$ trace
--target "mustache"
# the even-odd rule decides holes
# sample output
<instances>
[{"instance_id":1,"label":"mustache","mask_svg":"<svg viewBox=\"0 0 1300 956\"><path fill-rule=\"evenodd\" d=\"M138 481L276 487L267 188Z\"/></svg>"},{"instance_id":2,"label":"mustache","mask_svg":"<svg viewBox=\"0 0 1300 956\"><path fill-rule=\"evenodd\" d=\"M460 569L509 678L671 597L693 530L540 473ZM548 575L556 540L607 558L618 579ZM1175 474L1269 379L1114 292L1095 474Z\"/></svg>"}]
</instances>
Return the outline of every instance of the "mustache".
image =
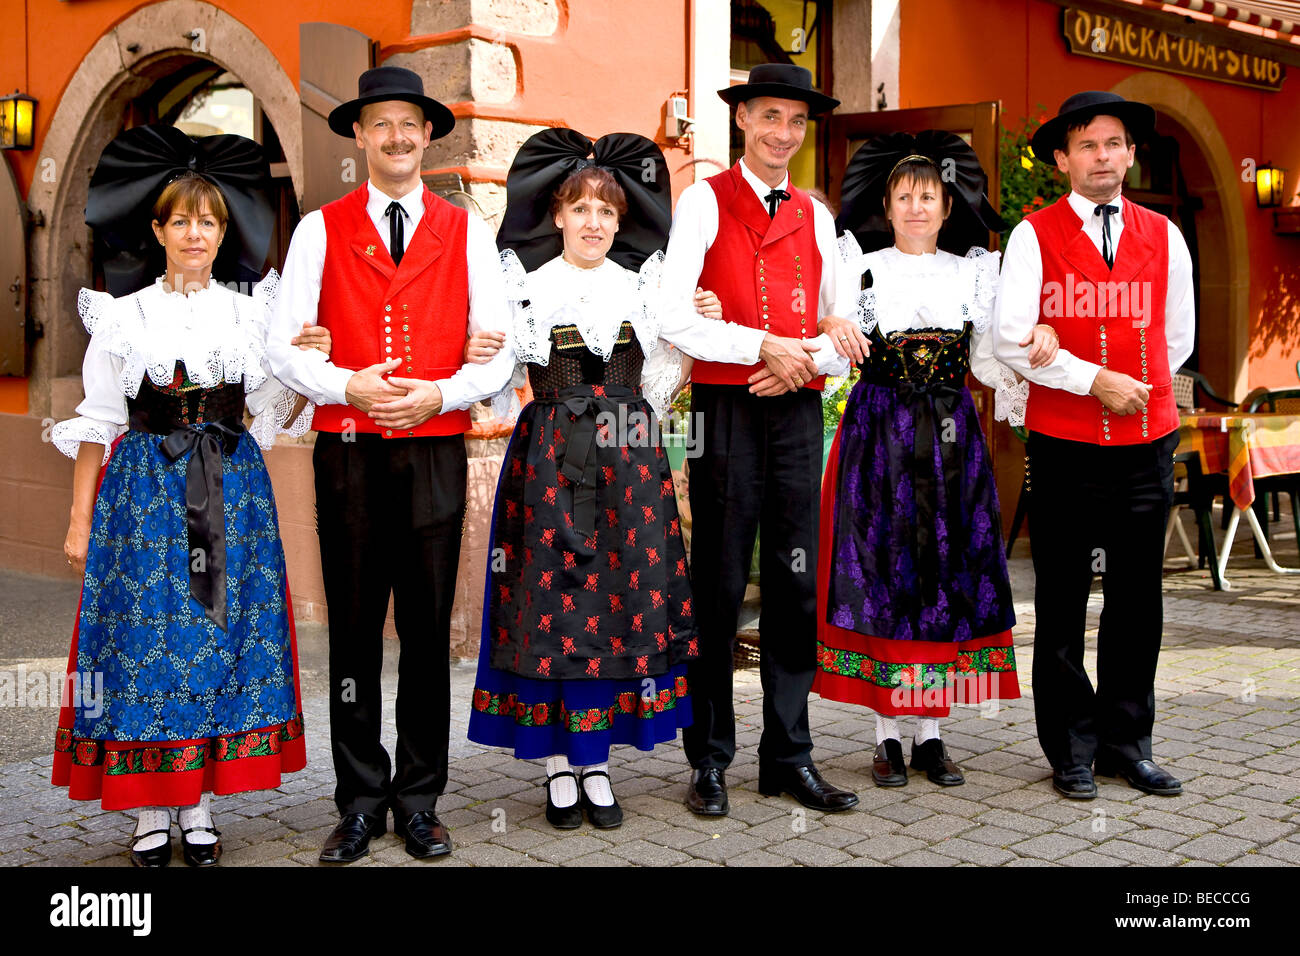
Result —
<instances>
[{"instance_id":1,"label":"mustache","mask_svg":"<svg viewBox=\"0 0 1300 956\"><path fill-rule=\"evenodd\" d=\"M409 145L402 147L383 147L381 151L388 155L402 155L413 151L414 147Z\"/></svg>"}]
</instances>

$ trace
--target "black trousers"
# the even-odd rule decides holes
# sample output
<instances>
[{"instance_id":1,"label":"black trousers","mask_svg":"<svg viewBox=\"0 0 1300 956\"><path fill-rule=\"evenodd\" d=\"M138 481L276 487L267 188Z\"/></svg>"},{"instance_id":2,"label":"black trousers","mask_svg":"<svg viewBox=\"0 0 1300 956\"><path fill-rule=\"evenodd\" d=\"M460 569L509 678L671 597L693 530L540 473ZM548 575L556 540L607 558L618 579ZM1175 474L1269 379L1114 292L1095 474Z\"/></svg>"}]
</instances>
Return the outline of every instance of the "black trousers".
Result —
<instances>
[{"instance_id":1,"label":"black trousers","mask_svg":"<svg viewBox=\"0 0 1300 956\"><path fill-rule=\"evenodd\" d=\"M318 433L314 453L317 519L325 593L329 610L329 662L331 745L337 781L335 799L340 813L361 812L382 817L390 806L401 817L433 808L447 781L450 710L449 635L465 507L467 462L463 435L383 440L379 435ZM396 715L397 731L396 774L391 776L390 757L380 742L383 630L391 591L400 646Z\"/></svg>"},{"instance_id":2,"label":"black trousers","mask_svg":"<svg viewBox=\"0 0 1300 956\"><path fill-rule=\"evenodd\" d=\"M726 768L735 755L735 718L732 695L734 642L757 533L761 525L760 570L763 597L760 624L760 674L763 692L763 728L758 755L763 764L799 766L811 762L808 700L816 663L816 574L822 447L821 394L805 388L777 397L757 398L745 387L694 384L692 390L692 412L702 415L702 454L691 462L689 493L692 517L691 576L701 654L687 671L695 722L683 734L685 753L694 768Z\"/></svg>"},{"instance_id":3,"label":"black trousers","mask_svg":"<svg viewBox=\"0 0 1300 956\"><path fill-rule=\"evenodd\" d=\"M1034 484L1029 515L1033 563L1036 575L1034 653L1032 679L1037 730L1042 749L1053 767L1090 766L1098 755L1125 762L1151 758L1151 735L1155 714L1154 680L1163 626L1162 575L1164 532L1173 493L1173 453L1178 440L1177 431L1147 444L1105 447L1030 433L1028 445ZM1097 639L1097 683L1095 692L1083 665L1086 610L1093 574L1102 575L1103 600Z\"/></svg>"}]
</instances>

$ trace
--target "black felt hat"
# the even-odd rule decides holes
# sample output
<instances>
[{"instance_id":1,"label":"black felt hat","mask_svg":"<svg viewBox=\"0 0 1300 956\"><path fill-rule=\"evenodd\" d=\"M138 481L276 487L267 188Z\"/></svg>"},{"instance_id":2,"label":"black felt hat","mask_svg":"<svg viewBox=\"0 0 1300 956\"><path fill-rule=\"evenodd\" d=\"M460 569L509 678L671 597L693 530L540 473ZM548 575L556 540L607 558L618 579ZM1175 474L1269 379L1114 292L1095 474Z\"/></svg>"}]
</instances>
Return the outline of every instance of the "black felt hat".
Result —
<instances>
[{"instance_id":1,"label":"black felt hat","mask_svg":"<svg viewBox=\"0 0 1300 956\"><path fill-rule=\"evenodd\" d=\"M1072 95L1063 102L1056 116L1042 125L1035 133L1030 144L1035 158L1049 165L1055 166L1054 150L1065 150L1067 129L1074 124L1086 124L1097 115L1110 115L1120 119L1135 139L1145 139L1154 128L1155 112L1151 106L1126 99L1116 94L1102 91L1084 91Z\"/></svg>"},{"instance_id":2,"label":"black felt hat","mask_svg":"<svg viewBox=\"0 0 1300 956\"><path fill-rule=\"evenodd\" d=\"M455 123L454 116L448 108L436 100L425 95L421 77L413 71L398 67L379 67L364 71L358 81L358 97L333 109L328 118L329 127L338 135L353 139L352 124L359 121L362 107L371 103L396 100L413 103L422 109L425 120L433 124L431 139L438 139L451 131Z\"/></svg>"},{"instance_id":3,"label":"black felt hat","mask_svg":"<svg viewBox=\"0 0 1300 956\"><path fill-rule=\"evenodd\" d=\"M802 101L809 105L809 113L813 116L830 111L839 105L840 101L824 94L814 88L810 71L802 67L791 64L762 64L750 69L747 83L718 91L719 97L732 106L756 97L770 97Z\"/></svg>"}]
</instances>

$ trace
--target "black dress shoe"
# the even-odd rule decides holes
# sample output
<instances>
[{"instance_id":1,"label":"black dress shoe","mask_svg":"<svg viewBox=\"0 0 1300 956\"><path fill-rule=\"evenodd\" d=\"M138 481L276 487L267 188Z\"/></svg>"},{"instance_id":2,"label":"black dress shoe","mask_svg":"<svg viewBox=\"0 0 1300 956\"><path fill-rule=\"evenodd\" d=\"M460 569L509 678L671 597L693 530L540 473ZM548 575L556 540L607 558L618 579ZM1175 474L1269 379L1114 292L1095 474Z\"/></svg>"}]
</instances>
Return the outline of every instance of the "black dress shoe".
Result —
<instances>
[{"instance_id":1,"label":"black dress shoe","mask_svg":"<svg viewBox=\"0 0 1300 956\"><path fill-rule=\"evenodd\" d=\"M208 832L220 838L220 831L214 828L197 826L186 829L181 828L181 841L183 858L186 864L197 867L210 866L217 863L222 853L222 846L219 839L211 843L194 843L187 839L189 834L195 832Z\"/></svg>"},{"instance_id":2,"label":"black dress shoe","mask_svg":"<svg viewBox=\"0 0 1300 956\"><path fill-rule=\"evenodd\" d=\"M404 820L395 817L394 832L400 837L404 837L406 852L414 858L426 858L450 854L452 845L447 827L440 822L433 810L415 812Z\"/></svg>"},{"instance_id":3,"label":"black dress shoe","mask_svg":"<svg viewBox=\"0 0 1300 956\"><path fill-rule=\"evenodd\" d=\"M1060 794L1071 799L1094 799L1097 795L1097 790L1091 769L1086 766L1072 766L1053 770L1053 787Z\"/></svg>"},{"instance_id":4,"label":"black dress shoe","mask_svg":"<svg viewBox=\"0 0 1300 956\"><path fill-rule=\"evenodd\" d=\"M616 800L610 806L598 805L591 801L585 788L585 780L589 777L597 777L602 776L609 780L609 773L602 771L590 771L582 773L580 788L580 804L587 814L588 819L593 826L602 829L610 829L619 827L623 821L623 812Z\"/></svg>"},{"instance_id":5,"label":"black dress shoe","mask_svg":"<svg viewBox=\"0 0 1300 956\"><path fill-rule=\"evenodd\" d=\"M387 832L386 809L381 817L375 817L359 812L349 813L344 816L324 844L319 860L326 863L341 863L352 862L368 854L369 841L372 837L382 835Z\"/></svg>"},{"instance_id":6,"label":"black dress shoe","mask_svg":"<svg viewBox=\"0 0 1300 956\"><path fill-rule=\"evenodd\" d=\"M155 830L134 836L130 856L134 865L140 867L166 867L172 858L172 848L170 840L170 827L163 829ZM168 835L168 840L160 846L146 850L137 850L136 845L146 838L158 834Z\"/></svg>"},{"instance_id":7,"label":"black dress shoe","mask_svg":"<svg viewBox=\"0 0 1300 956\"><path fill-rule=\"evenodd\" d=\"M1095 766L1097 775L1123 778L1134 788L1149 794L1168 796L1175 796L1182 794L1182 786L1179 780L1149 759L1134 761L1113 760L1098 757Z\"/></svg>"},{"instance_id":8,"label":"black dress shoe","mask_svg":"<svg viewBox=\"0 0 1300 956\"><path fill-rule=\"evenodd\" d=\"M813 764L798 767L777 766L766 768L760 767L758 786L759 792L766 796L777 796L787 792L806 807L827 812L837 812L849 810L860 802L856 794L836 788L823 779Z\"/></svg>"},{"instance_id":9,"label":"black dress shoe","mask_svg":"<svg viewBox=\"0 0 1300 956\"><path fill-rule=\"evenodd\" d=\"M576 775L571 771L562 771L547 777L546 785L547 803L545 816L548 822L557 829L574 829L580 826L582 821L582 808L578 802L565 807L559 807L552 800L550 785L551 781L561 777L569 777L574 779L576 785L578 781Z\"/></svg>"},{"instance_id":10,"label":"black dress shoe","mask_svg":"<svg viewBox=\"0 0 1300 956\"><path fill-rule=\"evenodd\" d=\"M907 784L908 778L900 741L892 738L887 738L877 745L873 761L872 778L876 785L882 787L901 787Z\"/></svg>"},{"instance_id":11,"label":"black dress shoe","mask_svg":"<svg viewBox=\"0 0 1300 956\"><path fill-rule=\"evenodd\" d=\"M924 771L931 782L943 786L955 786L965 784L965 779L957 765L949 758L942 740L938 738L931 738L919 743L913 742L911 753L911 768Z\"/></svg>"},{"instance_id":12,"label":"black dress shoe","mask_svg":"<svg viewBox=\"0 0 1300 956\"><path fill-rule=\"evenodd\" d=\"M724 771L720 768L693 769L685 801L688 808L697 815L710 816L725 816L730 812Z\"/></svg>"}]
</instances>

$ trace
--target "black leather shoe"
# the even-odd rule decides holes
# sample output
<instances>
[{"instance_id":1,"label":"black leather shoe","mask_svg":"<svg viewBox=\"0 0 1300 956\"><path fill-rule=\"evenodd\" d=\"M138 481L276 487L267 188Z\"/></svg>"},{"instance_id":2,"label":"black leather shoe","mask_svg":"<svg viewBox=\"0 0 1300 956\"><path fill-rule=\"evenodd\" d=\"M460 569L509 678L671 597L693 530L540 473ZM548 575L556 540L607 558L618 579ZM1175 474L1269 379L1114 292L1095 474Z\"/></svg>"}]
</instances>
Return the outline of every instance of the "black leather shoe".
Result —
<instances>
[{"instance_id":1,"label":"black leather shoe","mask_svg":"<svg viewBox=\"0 0 1300 956\"><path fill-rule=\"evenodd\" d=\"M1182 794L1182 786L1179 780L1149 759L1130 762L1097 758L1095 766L1097 775L1123 778L1134 788L1149 794L1168 796L1174 796Z\"/></svg>"},{"instance_id":2,"label":"black leather shoe","mask_svg":"<svg viewBox=\"0 0 1300 956\"><path fill-rule=\"evenodd\" d=\"M395 817L394 832L400 837L404 837L406 852L414 858L425 858L451 854L452 845L447 827L439 821L434 810L416 811L404 820Z\"/></svg>"},{"instance_id":3,"label":"black leather shoe","mask_svg":"<svg viewBox=\"0 0 1300 956\"><path fill-rule=\"evenodd\" d=\"M858 804L859 798L853 793L837 789L822 778L813 764L798 767L779 766L764 768L760 766L758 786L759 792L766 796L777 796L787 792L806 807L827 812L837 812L849 810Z\"/></svg>"},{"instance_id":4,"label":"black leather shoe","mask_svg":"<svg viewBox=\"0 0 1300 956\"><path fill-rule=\"evenodd\" d=\"M965 779L957 765L949 758L942 740L938 738L931 738L920 743L913 742L911 753L911 768L925 772L930 781L941 786L955 786L965 784Z\"/></svg>"},{"instance_id":5,"label":"black leather shoe","mask_svg":"<svg viewBox=\"0 0 1300 956\"><path fill-rule=\"evenodd\" d=\"M170 840L170 827L166 829L153 830L133 837L133 844L129 854L134 866L151 868L167 866L172 856L172 848ZM160 846L146 850L137 850L134 846L146 838L158 834L168 835L168 840Z\"/></svg>"},{"instance_id":6,"label":"black leather shoe","mask_svg":"<svg viewBox=\"0 0 1300 956\"><path fill-rule=\"evenodd\" d=\"M378 818L359 812L349 813L344 816L324 844L319 860L326 863L343 863L352 862L368 854L369 841L372 837L382 835L387 832L386 809L383 816Z\"/></svg>"},{"instance_id":7,"label":"black leather shoe","mask_svg":"<svg viewBox=\"0 0 1300 956\"><path fill-rule=\"evenodd\" d=\"M1097 795L1097 790L1091 768L1084 766L1073 766L1054 770L1052 780L1054 789L1063 796L1072 799L1094 799Z\"/></svg>"},{"instance_id":8,"label":"black leather shoe","mask_svg":"<svg viewBox=\"0 0 1300 956\"><path fill-rule=\"evenodd\" d=\"M901 787L907 784L908 778L900 741L892 738L888 738L877 746L873 760L872 777L876 785L882 787Z\"/></svg>"},{"instance_id":9,"label":"black leather shoe","mask_svg":"<svg viewBox=\"0 0 1300 956\"><path fill-rule=\"evenodd\" d=\"M710 816L725 816L730 812L724 771L720 768L693 769L685 802L688 808L697 815Z\"/></svg>"},{"instance_id":10,"label":"black leather shoe","mask_svg":"<svg viewBox=\"0 0 1300 956\"><path fill-rule=\"evenodd\" d=\"M187 838L190 833L197 832L208 832L220 838L220 831L210 827L192 827L187 829L181 828L181 841L183 858L186 864L197 867L210 866L217 863L222 853L222 846L219 839L211 843L192 843Z\"/></svg>"},{"instance_id":11,"label":"black leather shoe","mask_svg":"<svg viewBox=\"0 0 1300 956\"><path fill-rule=\"evenodd\" d=\"M601 771L589 771L582 774L580 786L580 802L587 815L588 819L593 826L602 829L610 829L619 827L623 821L623 812L616 800L610 806L598 805L591 801L585 788L585 780L589 777L598 777L602 776L609 780L608 772Z\"/></svg>"},{"instance_id":12,"label":"black leather shoe","mask_svg":"<svg viewBox=\"0 0 1300 956\"><path fill-rule=\"evenodd\" d=\"M551 781L561 777L569 777L574 779L576 786L578 782L576 775L571 771L562 771L547 777L546 789L547 803L545 816L548 822L557 829L574 829L580 826L582 821L582 809L579 801L565 807L559 807L552 800L550 785Z\"/></svg>"}]
</instances>

